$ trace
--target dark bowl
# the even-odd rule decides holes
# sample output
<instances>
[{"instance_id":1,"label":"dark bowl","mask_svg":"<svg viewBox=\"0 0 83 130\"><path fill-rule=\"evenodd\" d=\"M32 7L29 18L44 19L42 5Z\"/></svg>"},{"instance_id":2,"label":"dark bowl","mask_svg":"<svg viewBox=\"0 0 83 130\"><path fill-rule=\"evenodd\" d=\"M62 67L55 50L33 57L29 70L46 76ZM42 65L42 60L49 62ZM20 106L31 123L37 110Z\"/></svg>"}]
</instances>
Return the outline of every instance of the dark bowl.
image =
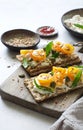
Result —
<instances>
[{"instance_id":1,"label":"dark bowl","mask_svg":"<svg viewBox=\"0 0 83 130\"><path fill-rule=\"evenodd\" d=\"M70 19L71 18L75 15L79 15L83 17L83 8L79 8L81 9L77 9L71 10L67 12L62 16L61 21L63 25L67 30L68 31L72 34L78 37L79 37L83 38L83 33L80 33L69 28L64 22L66 19Z\"/></svg>"},{"instance_id":2,"label":"dark bowl","mask_svg":"<svg viewBox=\"0 0 83 130\"><path fill-rule=\"evenodd\" d=\"M13 29L15 30L11 30L6 32L2 34L1 38L1 42L7 47L12 50L19 51L21 49L29 49L33 48L38 44L40 40L40 36L36 33L32 31L23 29Z\"/></svg>"}]
</instances>

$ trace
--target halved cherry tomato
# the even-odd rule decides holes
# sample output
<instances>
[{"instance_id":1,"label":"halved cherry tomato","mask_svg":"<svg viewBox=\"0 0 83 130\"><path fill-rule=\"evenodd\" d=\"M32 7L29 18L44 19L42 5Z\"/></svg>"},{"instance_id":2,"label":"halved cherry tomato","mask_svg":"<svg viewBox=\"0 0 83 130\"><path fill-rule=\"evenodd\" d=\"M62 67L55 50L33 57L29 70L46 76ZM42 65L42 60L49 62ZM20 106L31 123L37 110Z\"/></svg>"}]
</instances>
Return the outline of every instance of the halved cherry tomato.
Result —
<instances>
[{"instance_id":1,"label":"halved cherry tomato","mask_svg":"<svg viewBox=\"0 0 83 130\"><path fill-rule=\"evenodd\" d=\"M61 75L60 73L56 73L58 74L54 73L53 78L53 79L57 86L61 86L62 85L64 80L62 79L64 79Z\"/></svg>"},{"instance_id":2,"label":"halved cherry tomato","mask_svg":"<svg viewBox=\"0 0 83 130\"><path fill-rule=\"evenodd\" d=\"M20 50L20 54L23 55L30 54L34 51L32 49L30 50Z\"/></svg>"},{"instance_id":3,"label":"halved cherry tomato","mask_svg":"<svg viewBox=\"0 0 83 130\"><path fill-rule=\"evenodd\" d=\"M31 58L36 61L44 61L46 58L46 54L44 50L42 49L36 49L38 50L34 50L31 55Z\"/></svg>"},{"instance_id":4,"label":"halved cherry tomato","mask_svg":"<svg viewBox=\"0 0 83 130\"><path fill-rule=\"evenodd\" d=\"M40 74L37 78L38 82L39 80L40 85L47 87L50 87L50 83L53 81L53 76L52 76L48 73L44 73Z\"/></svg>"},{"instance_id":5,"label":"halved cherry tomato","mask_svg":"<svg viewBox=\"0 0 83 130\"><path fill-rule=\"evenodd\" d=\"M72 54L74 50L74 49L73 45L69 44L64 44L62 47L61 52L64 54Z\"/></svg>"},{"instance_id":6,"label":"halved cherry tomato","mask_svg":"<svg viewBox=\"0 0 83 130\"><path fill-rule=\"evenodd\" d=\"M57 41L53 44L52 50L53 48L54 51L61 52L61 51L63 44L61 42Z\"/></svg>"},{"instance_id":7,"label":"halved cherry tomato","mask_svg":"<svg viewBox=\"0 0 83 130\"><path fill-rule=\"evenodd\" d=\"M64 78L66 75L66 69L61 67L56 67L54 65L52 71L53 69L53 73L58 73L59 72Z\"/></svg>"},{"instance_id":8,"label":"halved cherry tomato","mask_svg":"<svg viewBox=\"0 0 83 130\"><path fill-rule=\"evenodd\" d=\"M56 82L56 84L61 86L63 83L64 79L66 76L66 69L61 67L54 67L53 65L53 75L54 73L53 78L55 82Z\"/></svg>"},{"instance_id":9,"label":"halved cherry tomato","mask_svg":"<svg viewBox=\"0 0 83 130\"><path fill-rule=\"evenodd\" d=\"M75 75L79 72L79 68L73 67L69 67L67 71L67 75L71 81L73 81L75 77Z\"/></svg>"}]
</instances>

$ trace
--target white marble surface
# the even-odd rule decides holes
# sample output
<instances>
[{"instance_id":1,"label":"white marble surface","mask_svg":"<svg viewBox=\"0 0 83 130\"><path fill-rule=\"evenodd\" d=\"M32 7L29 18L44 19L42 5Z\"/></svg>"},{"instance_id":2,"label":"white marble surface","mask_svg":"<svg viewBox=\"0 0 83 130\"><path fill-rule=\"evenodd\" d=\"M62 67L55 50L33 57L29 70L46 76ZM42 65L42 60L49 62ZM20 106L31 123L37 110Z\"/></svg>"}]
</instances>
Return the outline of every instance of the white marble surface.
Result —
<instances>
[{"instance_id":1,"label":"white marble surface","mask_svg":"<svg viewBox=\"0 0 83 130\"><path fill-rule=\"evenodd\" d=\"M40 26L47 25L49 25L57 27L59 34L57 38L55 39L61 40L65 42L75 42L80 40L81 39L77 39L70 35L64 28L61 23L61 17L66 11L77 8L82 8L83 6L83 0L78 0L74 1L70 0L69 1L65 0L40 0L42 1L36 0L0 0L0 35L4 32L11 29L20 28L28 29L34 31ZM34 130L46 130L54 123L55 119L38 113L22 107L1 99L1 96L0 98L0 130ZM13 52L7 49L0 41L0 84L5 81L10 74L11 74L18 68L20 64L15 58L16 52ZM46 44L48 40L44 39L41 39L39 46L41 45L44 46L45 42ZM10 66L9 68L7 67Z\"/></svg>"}]
</instances>

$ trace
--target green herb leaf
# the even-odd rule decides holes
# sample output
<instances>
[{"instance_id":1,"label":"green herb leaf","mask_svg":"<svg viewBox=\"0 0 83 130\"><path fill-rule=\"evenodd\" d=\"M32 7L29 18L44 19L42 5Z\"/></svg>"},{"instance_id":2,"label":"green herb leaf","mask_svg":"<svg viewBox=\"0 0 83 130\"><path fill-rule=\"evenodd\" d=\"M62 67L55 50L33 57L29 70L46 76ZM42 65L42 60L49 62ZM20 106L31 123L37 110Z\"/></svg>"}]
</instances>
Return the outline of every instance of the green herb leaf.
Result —
<instances>
[{"instance_id":1,"label":"green herb leaf","mask_svg":"<svg viewBox=\"0 0 83 130\"><path fill-rule=\"evenodd\" d=\"M59 52L53 51L52 52L52 57L57 58L59 56Z\"/></svg>"},{"instance_id":2,"label":"green herb leaf","mask_svg":"<svg viewBox=\"0 0 83 130\"><path fill-rule=\"evenodd\" d=\"M68 76L66 76L65 81L65 82L69 82L70 80Z\"/></svg>"},{"instance_id":3,"label":"green herb leaf","mask_svg":"<svg viewBox=\"0 0 83 130\"><path fill-rule=\"evenodd\" d=\"M51 82L50 85L50 87L55 88L56 84L55 82Z\"/></svg>"},{"instance_id":4,"label":"green herb leaf","mask_svg":"<svg viewBox=\"0 0 83 130\"><path fill-rule=\"evenodd\" d=\"M53 41L52 41L48 43L44 49L46 52L46 56L48 56L52 49Z\"/></svg>"},{"instance_id":5,"label":"green herb leaf","mask_svg":"<svg viewBox=\"0 0 83 130\"><path fill-rule=\"evenodd\" d=\"M74 66L77 68L83 68L82 64L81 66L77 65L76 65Z\"/></svg>"},{"instance_id":6,"label":"green herb leaf","mask_svg":"<svg viewBox=\"0 0 83 130\"><path fill-rule=\"evenodd\" d=\"M28 62L26 58L23 58L22 64L24 68L27 68L29 66Z\"/></svg>"},{"instance_id":7,"label":"green herb leaf","mask_svg":"<svg viewBox=\"0 0 83 130\"><path fill-rule=\"evenodd\" d=\"M72 84L72 88L75 88L77 85L79 81L82 74L82 70L79 70L79 71L75 77L75 78Z\"/></svg>"},{"instance_id":8,"label":"green herb leaf","mask_svg":"<svg viewBox=\"0 0 83 130\"><path fill-rule=\"evenodd\" d=\"M53 76L54 72L52 71L51 70L50 75Z\"/></svg>"},{"instance_id":9,"label":"green herb leaf","mask_svg":"<svg viewBox=\"0 0 83 130\"><path fill-rule=\"evenodd\" d=\"M38 85L35 79L34 78L34 82L37 88L42 90L47 91L53 93L54 91L55 90L51 88L47 88L43 86Z\"/></svg>"},{"instance_id":10,"label":"green herb leaf","mask_svg":"<svg viewBox=\"0 0 83 130\"><path fill-rule=\"evenodd\" d=\"M73 25L79 28L83 29L83 25L77 24L75 24Z\"/></svg>"}]
</instances>

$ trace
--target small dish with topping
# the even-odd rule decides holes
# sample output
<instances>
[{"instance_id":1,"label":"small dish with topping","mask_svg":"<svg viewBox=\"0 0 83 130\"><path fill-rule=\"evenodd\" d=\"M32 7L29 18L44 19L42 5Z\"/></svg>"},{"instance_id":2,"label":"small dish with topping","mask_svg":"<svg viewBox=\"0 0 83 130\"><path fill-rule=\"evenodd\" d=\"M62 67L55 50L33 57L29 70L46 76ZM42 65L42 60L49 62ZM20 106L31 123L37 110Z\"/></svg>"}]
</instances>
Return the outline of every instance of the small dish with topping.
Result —
<instances>
[{"instance_id":1,"label":"small dish with topping","mask_svg":"<svg viewBox=\"0 0 83 130\"><path fill-rule=\"evenodd\" d=\"M7 47L10 49L18 51L21 49L29 49L33 48L39 43L40 39L39 35L36 33L32 31L23 29L13 29L15 30L11 30L6 32L2 34L1 39L2 43Z\"/></svg>"},{"instance_id":2,"label":"small dish with topping","mask_svg":"<svg viewBox=\"0 0 83 130\"><path fill-rule=\"evenodd\" d=\"M57 35L58 33L57 29L53 28L55 27L49 26L43 26L41 27L40 27L37 29L37 33L42 37L51 37Z\"/></svg>"}]
</instances>

